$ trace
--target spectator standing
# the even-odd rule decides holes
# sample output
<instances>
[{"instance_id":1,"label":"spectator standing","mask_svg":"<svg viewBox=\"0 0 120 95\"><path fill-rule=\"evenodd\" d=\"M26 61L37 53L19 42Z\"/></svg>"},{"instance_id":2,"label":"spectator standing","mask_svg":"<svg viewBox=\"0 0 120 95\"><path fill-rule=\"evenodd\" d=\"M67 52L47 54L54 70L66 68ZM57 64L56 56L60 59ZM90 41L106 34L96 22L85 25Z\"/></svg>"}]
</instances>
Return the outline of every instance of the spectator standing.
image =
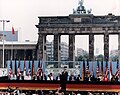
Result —
<instances>
[{"instance_id":1,"label":"spectator standing","mask_svg":"<svg viewBox=\"0 0 120 95\"><path fill-rule=\"evenodd\" d=\"M13 93L16 95L20 95L20 91L17 86Z\"/></svg>"}]
</instances>

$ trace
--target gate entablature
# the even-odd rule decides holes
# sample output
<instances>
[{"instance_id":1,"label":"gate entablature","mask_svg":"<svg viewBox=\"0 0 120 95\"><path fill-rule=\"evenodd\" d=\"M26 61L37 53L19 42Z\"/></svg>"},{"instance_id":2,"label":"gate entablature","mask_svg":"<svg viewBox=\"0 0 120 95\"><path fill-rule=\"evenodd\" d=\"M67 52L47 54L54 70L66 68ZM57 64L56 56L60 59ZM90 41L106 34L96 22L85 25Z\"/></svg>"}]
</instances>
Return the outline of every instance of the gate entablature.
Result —
<instances>
[{"instance_id":1,"label":"gate entablature","mask_svg":"<svg viewBox=\"0 0 120 95\"><path fill-rule=\"evenodd\" d=\"M106 17L102 16L94 16L91 14L72 14L68 16L64 16L50 17L39 17L39 21L40 21L38 25L35 26L38 28L39 28L40 33L46 34L47 32L47 35L56 33L57 32L59 34L67 34L71 33L78 34L87 34L88 32L88 35L90 31L95 34L103 34L105 33L105 29L107 29L108 33L111 34L116 34L120 33L120 17L116 17L116 18L113 16L104 16Z\"/></svg>"}]
</instances>

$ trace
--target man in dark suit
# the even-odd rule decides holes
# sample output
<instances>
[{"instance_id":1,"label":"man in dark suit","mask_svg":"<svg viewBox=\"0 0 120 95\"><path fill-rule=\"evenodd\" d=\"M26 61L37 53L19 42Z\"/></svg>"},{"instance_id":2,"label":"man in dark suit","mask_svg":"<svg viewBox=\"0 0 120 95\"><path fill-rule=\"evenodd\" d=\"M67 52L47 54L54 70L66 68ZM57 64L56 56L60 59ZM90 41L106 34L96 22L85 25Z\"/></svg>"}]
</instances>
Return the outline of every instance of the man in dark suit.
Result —
<instances>
[{"instance_id":1,"label":"man in dark suit","mask_svg":"<svg viewBox=\"0 0 120 95\"><path fill-rule=\"evenodd\" d=\"M59 72L56 78L57 81L60 81L61 77L61 74Z\"/></svg>"},{"instance_id":2,"label":"man in dark suit","mask_svg":"<svg viewBox=\"0 0 120 95\"><path fill-rule=\"evenodd\" d=\"M61 79L61 84L62 90L66 90L66 84L68 77L68 73L66 69L65 68L63 72L62 73L61 77L60 81Z\"/></svg>"}]
</instances>

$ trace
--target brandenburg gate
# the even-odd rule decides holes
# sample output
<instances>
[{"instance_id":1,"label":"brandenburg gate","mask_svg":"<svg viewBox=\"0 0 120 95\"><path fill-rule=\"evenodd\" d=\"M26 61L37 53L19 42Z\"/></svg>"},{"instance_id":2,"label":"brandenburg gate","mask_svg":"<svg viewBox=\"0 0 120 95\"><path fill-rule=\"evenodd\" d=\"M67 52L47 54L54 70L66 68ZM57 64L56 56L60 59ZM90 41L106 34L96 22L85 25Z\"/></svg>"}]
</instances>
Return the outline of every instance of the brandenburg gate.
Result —
<instances>
[{"instance_id":1,"label":"brandenburg gate","mask_svg":"<svg viewBox=\"0 0 120 95\"><path fill-rule=\"evenodd\" d=\"M63 16L39 17L39 22L36 26L38 29L38 36L39 34L38 41L38 54L36 55L42 55L44 60L46 60L46 36L49 35L54 35L54 61L60 61L60 57L61 45L60 46L61 35L69 35L69 61L75 61L75 35L89 35L89 60L92 61L94 60L94 35L104 35L104 61L109 61L109 35L117 34L118 36L118 41L119 59L120 62L120 16L116 16L111 14L111 13L107 15L103 16L93 16L95 15L91 14L91 10L86 11L85 6L84 8L83 3L84 2L80 1L78 6L76 10L73 10L73 14L71 14L68 16ZM71 66L74 67L74 66L75 65Z\"/></svg>"}]
</instances>

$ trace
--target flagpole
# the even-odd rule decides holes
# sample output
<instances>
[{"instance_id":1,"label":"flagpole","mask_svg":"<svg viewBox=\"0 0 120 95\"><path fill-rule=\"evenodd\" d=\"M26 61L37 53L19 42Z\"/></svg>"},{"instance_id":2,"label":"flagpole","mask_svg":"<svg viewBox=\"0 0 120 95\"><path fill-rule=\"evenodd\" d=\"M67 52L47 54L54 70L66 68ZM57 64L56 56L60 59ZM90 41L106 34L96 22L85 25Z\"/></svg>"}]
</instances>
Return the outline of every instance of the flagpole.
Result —
<instances>
[{"instance_id":1,"label":"flagpole","mask_svg":"<svg viewBox=\"0 0 120 95\"><path fill-rule=\"evenodd\" d=\"M12 44L11 53L11 61L13 58L13 42L12 40Z\"/></svg>"},{"instance_id":2,"label":"flagpole","mask_svg":"<svg viewBox=\"0 0 120 95\"><path fill-rule=\"evenodd\" d=\"M11 22L8 20L0 20L0 22L3 22L3 69L4 67L4 34L5 26L5 22Z\"/></svg>"},{"instance_id":3,"label":"flagpole","mask_svg":"<svg viewBox=\"0 0 120 95\"><path fill-rule=\"evenodd\" d=\"M4 32L5 24L5 20L3 20L3 69L4 67Z\"/></svg>"}]
</instances>

